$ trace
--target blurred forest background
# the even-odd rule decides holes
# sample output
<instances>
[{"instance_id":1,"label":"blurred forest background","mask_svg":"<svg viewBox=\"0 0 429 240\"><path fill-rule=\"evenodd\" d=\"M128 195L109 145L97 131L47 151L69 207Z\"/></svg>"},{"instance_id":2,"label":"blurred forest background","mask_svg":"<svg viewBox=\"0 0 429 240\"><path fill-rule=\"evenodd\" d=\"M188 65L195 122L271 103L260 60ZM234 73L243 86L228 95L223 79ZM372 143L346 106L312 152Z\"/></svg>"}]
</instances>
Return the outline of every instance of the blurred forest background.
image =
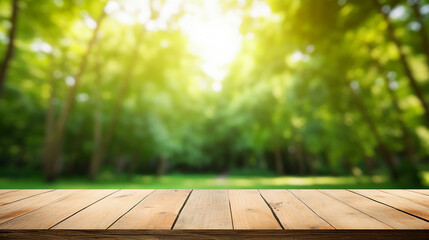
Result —
<instances>
[{"instance_id":1,"label":"blurred forest background","mask_svg":"<svg viewBox=\"0 0 429 240\"><path fill-rule=\"evenodd\" d=\"M123 187L251 188L360 187L428 187L429 181L429 0L423 0L186 0L0 0L0 188L27 187Z\"/></svg>"}]
</instances>

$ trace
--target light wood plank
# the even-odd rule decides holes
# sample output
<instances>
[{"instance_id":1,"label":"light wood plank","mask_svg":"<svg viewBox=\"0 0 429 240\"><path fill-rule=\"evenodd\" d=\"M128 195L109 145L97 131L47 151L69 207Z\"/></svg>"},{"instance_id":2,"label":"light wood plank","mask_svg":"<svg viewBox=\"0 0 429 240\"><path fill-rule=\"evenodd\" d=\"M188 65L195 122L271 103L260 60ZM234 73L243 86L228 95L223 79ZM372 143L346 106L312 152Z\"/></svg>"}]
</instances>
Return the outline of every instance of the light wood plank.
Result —
<instances>
[{"instance_id":1,"label":"light wood plank","mask_svg":"<svg viewBox=\"0 0 429 240\"><path fill-rule=\"evenodd\" d=\"M0 206L8 204L24 199L44 193L51 191L53 191L54 190L44 189L39 189L35 190L20 190L12 192L8 192L4 194L0 195Z\"/></svg>"},{"instance_id":2,"label":"light wood plank","mask_svg":"<svg viewBox=\"0 0 429 240\"><path fill-rule=\"evenodd\" d=\"M0 195L10 192L17 191L16 189L0 189Z\"/></svg>"},{"instance_id":3,"label":"light wood plank","mask_svg":"<svg viewBox=\"0 0 429 240\"><path fill-rule=\"evenodd\" d=\"M155 190L120 190L92 205L53 227L53 229L106 229L118 219L149 194Z\"/></svg>"},{"instance_id":4,"label":"light wood plank","mask_svg":"<svg viewBox=\"0 0 429 240\"><path fill-rule=\"evenodd\" d=\"M0 225L0 229L48 229L75 213L91 204L117 191L118 190L109 190L81 190L62 200L43 207L11 220L5 223Z\"/></svg>"},{"instance_id":5,"label":"light wood plank","mask_svg":"<svg viewBox=\"0 0 429 240\"><path fill-rule=\"evenodd\" d=\"M301 200L317 214L337 229L387 229L391 228L391 227L367 215L362 213L351 207L325 194L316 190L289 190Z\"/></svg>"},{"instance_id":6,"label":"light wood plank","mask_svg":"<svg viewBox=\"0 0 429 240\"><path fill-rule=\"evenodd\" d=\"M282 229L282 228L275 218L269 207L265 202L261 196L258 190L228 190L229 197L230 201L234 229Z\"/></svg>"},{"instance_id":7,"label":"light wood plank","mask_svg":"<svg viewBox=\"0 0 429 240\"><path fill-rule=\"evenodd\" d=\"M138 204L130 211L113 224L109 229L171 229L176 218L191 190L157 190L151 194Z\"/></svg>"},{"instance_id":8,"label":"light wood plank","mask_svg":"<svg viewBox=\"0 0 429 240\"><path fill-rule=\"evenodd\" d=\"M331 225L317 215L290 192L286 190L260 190L261 194L271 207L282 225L284 229L334 229Z\"/></svg>"},{"instance_id":9,"label":"light wood plank","mask_svg":"<svg viewBox=\"0 0 429 240\"><path fill-rule=\"evenodd\" d=\"M394 190L388 189L386 190L381 190L381 191L397 196L404 198L423 205L427 207L429 207L429 196L405 190Z\"/></svg>"},{"instance_id":10,"label":"light wood plank","mask_svg":"<svg viewBox=\"0 0 429 240\"><path fill-rule=\"evenodd\" d=\"M406 199L377 190L349 190L354 192L365 196L374 200L378 201L395 208L422 218L429 220L429 208L425 207L425 206Z\"/></svg>"},{"instance_id":11,"label":"light wood plank","mask_svg":"<svg viewBox=\"0 0 429 240\"><path fill-rule=\"evenodd\" d=\"M397 210L390 207L377 202L346 190L321 190L322 192L327 194L336 199L352 207L371 216L380 221L396 229L429 229L429 223Z\"/></svg>"},{"instance_id":12,"label":"light wood plank","mask_svg":"<svg viewBox=\"0 0 429 240\"><path fill-rule=\"evenodd\" d=\"M233 229L231 215L227 190L193 190L187 202L179 216L175 225L174 229Z\"/></svg>"},{"instance_id":13,"label":"light wood plank","mask_svg":"<svg viewBox=\"0 0 429 240\"><path fill-rule=\"evenodd\" d=\"M26 198L0 207L0 223L6 222L12 219L30 212L57 201L59 201L67 197L76 192L76 190L56 190L54 191L45 192L42 194L36 195L32 195L32 197ZM0 225L0 228L2 228L2 225Z\"/></svg>"},{"instance_id":14,"label":"light wood plank","mask_svg":"<svg viewBox=\"0 0 429 240\"><path fill-rule=\"evenodd\" d=\"M429 189L407 189L410 191L422 194L427 195L429 196Z\"/></svg>"}]
</instances>

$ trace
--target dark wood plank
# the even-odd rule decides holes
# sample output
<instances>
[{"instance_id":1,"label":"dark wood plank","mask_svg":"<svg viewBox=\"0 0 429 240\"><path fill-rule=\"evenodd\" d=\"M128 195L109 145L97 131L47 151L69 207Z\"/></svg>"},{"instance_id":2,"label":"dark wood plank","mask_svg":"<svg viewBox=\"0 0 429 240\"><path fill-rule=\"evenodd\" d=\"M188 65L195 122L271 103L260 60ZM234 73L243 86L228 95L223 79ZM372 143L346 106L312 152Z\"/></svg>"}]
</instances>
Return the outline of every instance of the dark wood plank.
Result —
<instances>
[{"instance_id":1,"label":"dark wood plank","mask_svg":"<svg viewBox=\"0 0 429 240\"><path fill-rule=\"evenodd\" d=\"M258 240L262 239L277 240L340 240L344 239L351 240L360 240L364 239L371 240L428 240L428 230L0 230L0 238L5 239L106 239L155 239L164 240L176 239L185 240L201 239L224 240L235 239Z\"/></svg>"},{"instance_id":2,"label":"dark wood plank","mask_svg":"<svg viewBox=\"0 0 429 240\"><path fill-rule=\"evenodd\" d=\"M286 190L260 190L261 194L271 207L273 211L285 229L334 229L331 225L317 215L290 192Z\"/></svg>"},{"instance_id":3,"label":"dark wood plank","mask_svg":"<svg viewBox=\"0 0 429 240\"><path fill-rule=\"evenodd\" d=\"M357 193L366 197L382 203L411 214L420 217L424 219L429 220L429 209L423 205L414 202L400 197L383 192L376 190L350 190L350 191Z\"/></svg>"},{"instance_id":4,"label":"dark wood plank","mask_svg":"<svg viewBox=\"0 0 429 240\"><path fill-rule=\"evenodd\" d=\"M359 211L317 190L289 190L302 201L317 214L337 229L387 229L391 228L391 227Z\"/></svg>"},{"instance_id":5,"label":"dark wood plank","mask_svg":"<svg viewBox=\"0 0 429 240\"><path fill-rule=\"evenodd\" d=\"M374 201L349 191L345 190L321 190L321 191L342 202L384 223L396 229L429 229L429 222L424 221L390 207Z\"/></svg>"},{"instance_id":6,"label":"dark wood plank","mask_svg":"<svg viewBox=\"0 0 429 240\"><path fill-rule=\"evenodd\" d=\"M180 214L175 225L174 229L233 229L232 221L227 190L193 190L193 191Z\"/></svg>"},{"instance_id":7,"label":"dark wood plank","mask_svg":"<svg viewBox=\"0 0 429 240\"><path fill-rule=\"evenodd\" d=\"M282 229L279 223L275 218L271 210L260 195L258 190L228 190L229 197L230 201L234 229Z\"/></svg>"},{"instance_id":8,"label":"dark wood plank","mask_svg":"<svg viewBox=\"0 0 429 240\"><path fill-rule=\"evenodd\" d=\"M110 227L109 229L171 229L176 218L191 190L156 190L133 208Z\"/></svg>"},{"instance_id":9,"label":"dark wood plank","mask_svg":"<svg viewBox=\"0 0 429 240\"><path fill-rule=\"evenodd\" d=\"M81 190L60 201L58 201L28 213L22 216L13 219L0 225L0 229L48 229L86 207L95 202L117 191L118 190L109 190Z\"/></svg>"},{"instance_id":10,"label":"dark wood plank","mask_svg":"<svg viewBox=\"0 0 429 240\"><path fill-rule=\"evenodd\" d=\"M155 190L121 190L114 193L79 212L52 228L54 229L106 229L118 219L149 194Z\"/></svg>"},{"instance_id":11,"label":"dark wood plank","mask_svg":"<svg viewBox=\"0 0 429 240\"><path fill-rule=\"evenodd\" d=\"M37 209L68 197L69 196L78 190L56 190L54 191L43 192L43 194L31 195L32 196L6 205L0 206L0 223L3 223L22 215L26 214ZM0 225L0 228L2 228L2 225Z\"/></svg>"},{"instance_id":12,"label":"dark wood plank","mask_svg":"<svg viewBox=\"0 0 429 240\"><path fill-rule=\"evenodd\" d=\"M8 204L24 199L41 194L52 191L54 190L46 189L38 189L36 190L21 190L10 192L0 195L0 206Z\"/></svg>"},{"instance_id":13,"label":"dark wood plank","mask_svg":"<svg viewBox=\"0 0 429 240\"><path fill-rule=\"evenodd\" d=\"M425 206L429 208L429 196L405 190L396 190L388 189L386 190L380 190L382 191L396 196L401 197L420 204Z\"/></svg>"}]
</instances>

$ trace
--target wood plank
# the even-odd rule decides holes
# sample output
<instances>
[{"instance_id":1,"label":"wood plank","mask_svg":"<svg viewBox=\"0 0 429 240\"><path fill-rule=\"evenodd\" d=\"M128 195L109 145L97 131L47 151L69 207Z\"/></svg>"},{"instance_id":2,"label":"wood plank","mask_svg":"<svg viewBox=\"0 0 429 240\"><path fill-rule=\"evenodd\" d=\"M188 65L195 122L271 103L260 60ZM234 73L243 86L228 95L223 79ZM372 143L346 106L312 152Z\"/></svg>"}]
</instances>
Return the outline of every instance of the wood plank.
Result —
<instances>
[{"instance_id":1,"label":"wood plank","mask_svg":"<svg viewBox=\"0 0 429 240\"><path fill-rule=\"evenodd\" d=\"M336 199L352 207L371 216L380 221L396 229L429 229L429 223L397 210L354 193L346 190L321 190L322 192L327 194Z\"/></svg>"},{"instance_id":2,"label":"wood plank","mask_svg":"<svg viewBox=\"0 0 429 240\"><path fill-rule=\"evenodd\" d=\"M429 220L429 209L423 205L414 202L409 200L383 192L376 190L349 190L354 192L365 196L376 201L381 202L392 207L422 218Z\"/></svg>"},{"instance_id":3,"label":"wood plank","mask_svg":"<svg viewBox=\"0 0 429 240\"><path fill-rule=\"evenodd\" d=\"M408 189L408 191L410 191L422 194L427 195L429 196L429 189Z\"/></svg>"},{"instance_id":4,"label":"wood plank","mask_svg":"<svg viewBox=\"0 0 429 240\"><path fill-rule=\"evenodd\" d=\"M233 221L233 225L234 229L282 229L279 223L275 218L270 208L265 202L261 196L258 190L228 190Z\"/></svg>"},{"instance_id":5,"label":"wood plank","mask_svg":"<svg viewBox=\"0 0 429 240\"><path fill-rule=\"evenodd\" d=\"M193 190L189 198L179 216L173 229L233 229L231 214L227 190Z\"/></svg>"},{"instance_id":6,"label":"wood plank","mask_svg":"<svg viewBox=\"0 0 429 240\"><path fill-rule=\"evenodd\" d=\"M51 227L74 214L80 210L97 201L117 191L118 190L109 190L81 190L62 200L40 208L24 215L13 219L0 225L0 229L47 229Z\"/></svg>"},{"instance_id":7,"label":"wood plank","mask_svg":"<svg viewBox=\"0 0 429 240\"><path fill-rule=\"evenodd\" d=\"M394 190L388 189L386 190L381 190L381 191L397 196L404 198L423 205L427 207L429 207L429 196L405 190Z\"/></svg>"},{"instance_id":8,"label":"wood plank","mask_svg":"<svg viewBox=\"0 0 429 240\"><path fill-rule=\"evenodd\" d=\"M17 189L0 189L0 195L10 192L17 191Z\"/></svg>"},{"instance_id":9,"label":"wood plank","mask_svg":"<svg viewBox=\"0 0 429 240\"><path fill-rule=\"evenodd\" d=\"M121 190L99 201L62 222L52 228L54 229L106 229L134 206L148 195L155 190Z\"/></svg>"},{"instance_id":10,"label":"wood plank","mask_svg":"<svg viewBox=\"0 0 429 240\"><path fill-rule=\"evenodd\" d=\"M24 199L44 193L51 191L53 191L54 190L44 189L39 189L35 190L20 190L12 192L8 192L4 194L0 195L0 206L8 204Z\"/></svg>"},{"instance_id":11,"label":"wood plank","mask_svg":"<svg viewBox=\"0 0 429 240\"><path fill-rule=\"evenodd\" d=\"M387 229L391 228L391 227L349 206L319 191L315 190L289 190L302 201L317 214L337 229Z\"/></svg>"},{"instance_id":12,"label":"wood plank","mask_svg":"<svg viewBox=\"0 0 429 240\"><path fill-rule=\"evenodd\" d=\"M280 240L308 240L312 239L323 240L360 240L364 239L371 240L428 240L428 232L425 230L332 230L238 230L112 230L107 230L0 230L0 239L14 239L18 240L27 239L118 239L133 239L140 240L145 239L172 240L214 239L219 240L242 239L252 239L257 240L261 239Z\"/></svg>"},{"instance_id":13,"label":"wood plank","mask_svg":"<svg viewBox=\"0 0 429 240\"><path fill-rule=\"evenodd\" d=\"M151 194L138 204L130 211L113 224L109 229L171 229L176 218L179 212L191 191L192 190L157 190Z\"/></svg>"},{"instance_id":14,"label":"wood plank","mask_svg":"<svg viewBox=\"0 0 429 240\"><path fill-rule=\"evenodd\" d=\"M57 190L53 191L45 192L43 194L33 195L31 197L20 200L6 205L0 206L0 223L3 223L22 215L26 214L30 212L57 201L59 201L67 197L76 192L76 190ZM2 225L0 225L0 228L2 228Z\"/></svg>"},{"instance_id":15,"label":"wood plank","mask_svg":"<svg viewBox=\"0 0 429 240\"><path fill-rule=\"evenodd\" d=\"M286 190L259 190L261 194L271 207L282 225L284 229L334 229L331 225L317 215L290 192Z\"/></svg>"}]
</instances>

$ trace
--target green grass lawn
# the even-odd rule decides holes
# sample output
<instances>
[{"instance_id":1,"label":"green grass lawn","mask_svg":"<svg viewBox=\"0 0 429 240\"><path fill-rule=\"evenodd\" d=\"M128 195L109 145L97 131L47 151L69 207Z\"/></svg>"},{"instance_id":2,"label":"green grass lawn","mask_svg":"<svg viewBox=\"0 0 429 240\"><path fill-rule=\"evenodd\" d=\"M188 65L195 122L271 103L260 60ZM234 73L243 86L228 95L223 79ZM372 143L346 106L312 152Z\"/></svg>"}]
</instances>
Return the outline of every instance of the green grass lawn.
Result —
<instances>
[{"instance_id":1,"label":"green grass lawn","mask_svg":"<svg viewBox=\"0 0 429 240\"><path fill-rule=\"evenodd\" d=\"M51 184L44 182L41 177L26 177L20 178L0 177L0 188L26 188L30 189L41 188L59 188L70 189L75 188L80 189L103 188L138 189L153 189L157 188L164 189L223 189L227 188L232 189L244 189L257 188L261 189L300 188L363 188L367 189L376 188L428 188L429 184L429 172L423 173L424 181L424 186L417 186L407 183L393 183L389 181L387 177L380 176L355 178L351 176L343 176L339 177L329 176L284 176L280 177L272 176L258 176L236 175L225 177L207 174L172 174L160 177L148 175L136 175L130 178L124 177L117 177L107 174L102 175L97 182L91 182L84 178L61 178L56 182Z\"/></svg>"}]
</instances>

